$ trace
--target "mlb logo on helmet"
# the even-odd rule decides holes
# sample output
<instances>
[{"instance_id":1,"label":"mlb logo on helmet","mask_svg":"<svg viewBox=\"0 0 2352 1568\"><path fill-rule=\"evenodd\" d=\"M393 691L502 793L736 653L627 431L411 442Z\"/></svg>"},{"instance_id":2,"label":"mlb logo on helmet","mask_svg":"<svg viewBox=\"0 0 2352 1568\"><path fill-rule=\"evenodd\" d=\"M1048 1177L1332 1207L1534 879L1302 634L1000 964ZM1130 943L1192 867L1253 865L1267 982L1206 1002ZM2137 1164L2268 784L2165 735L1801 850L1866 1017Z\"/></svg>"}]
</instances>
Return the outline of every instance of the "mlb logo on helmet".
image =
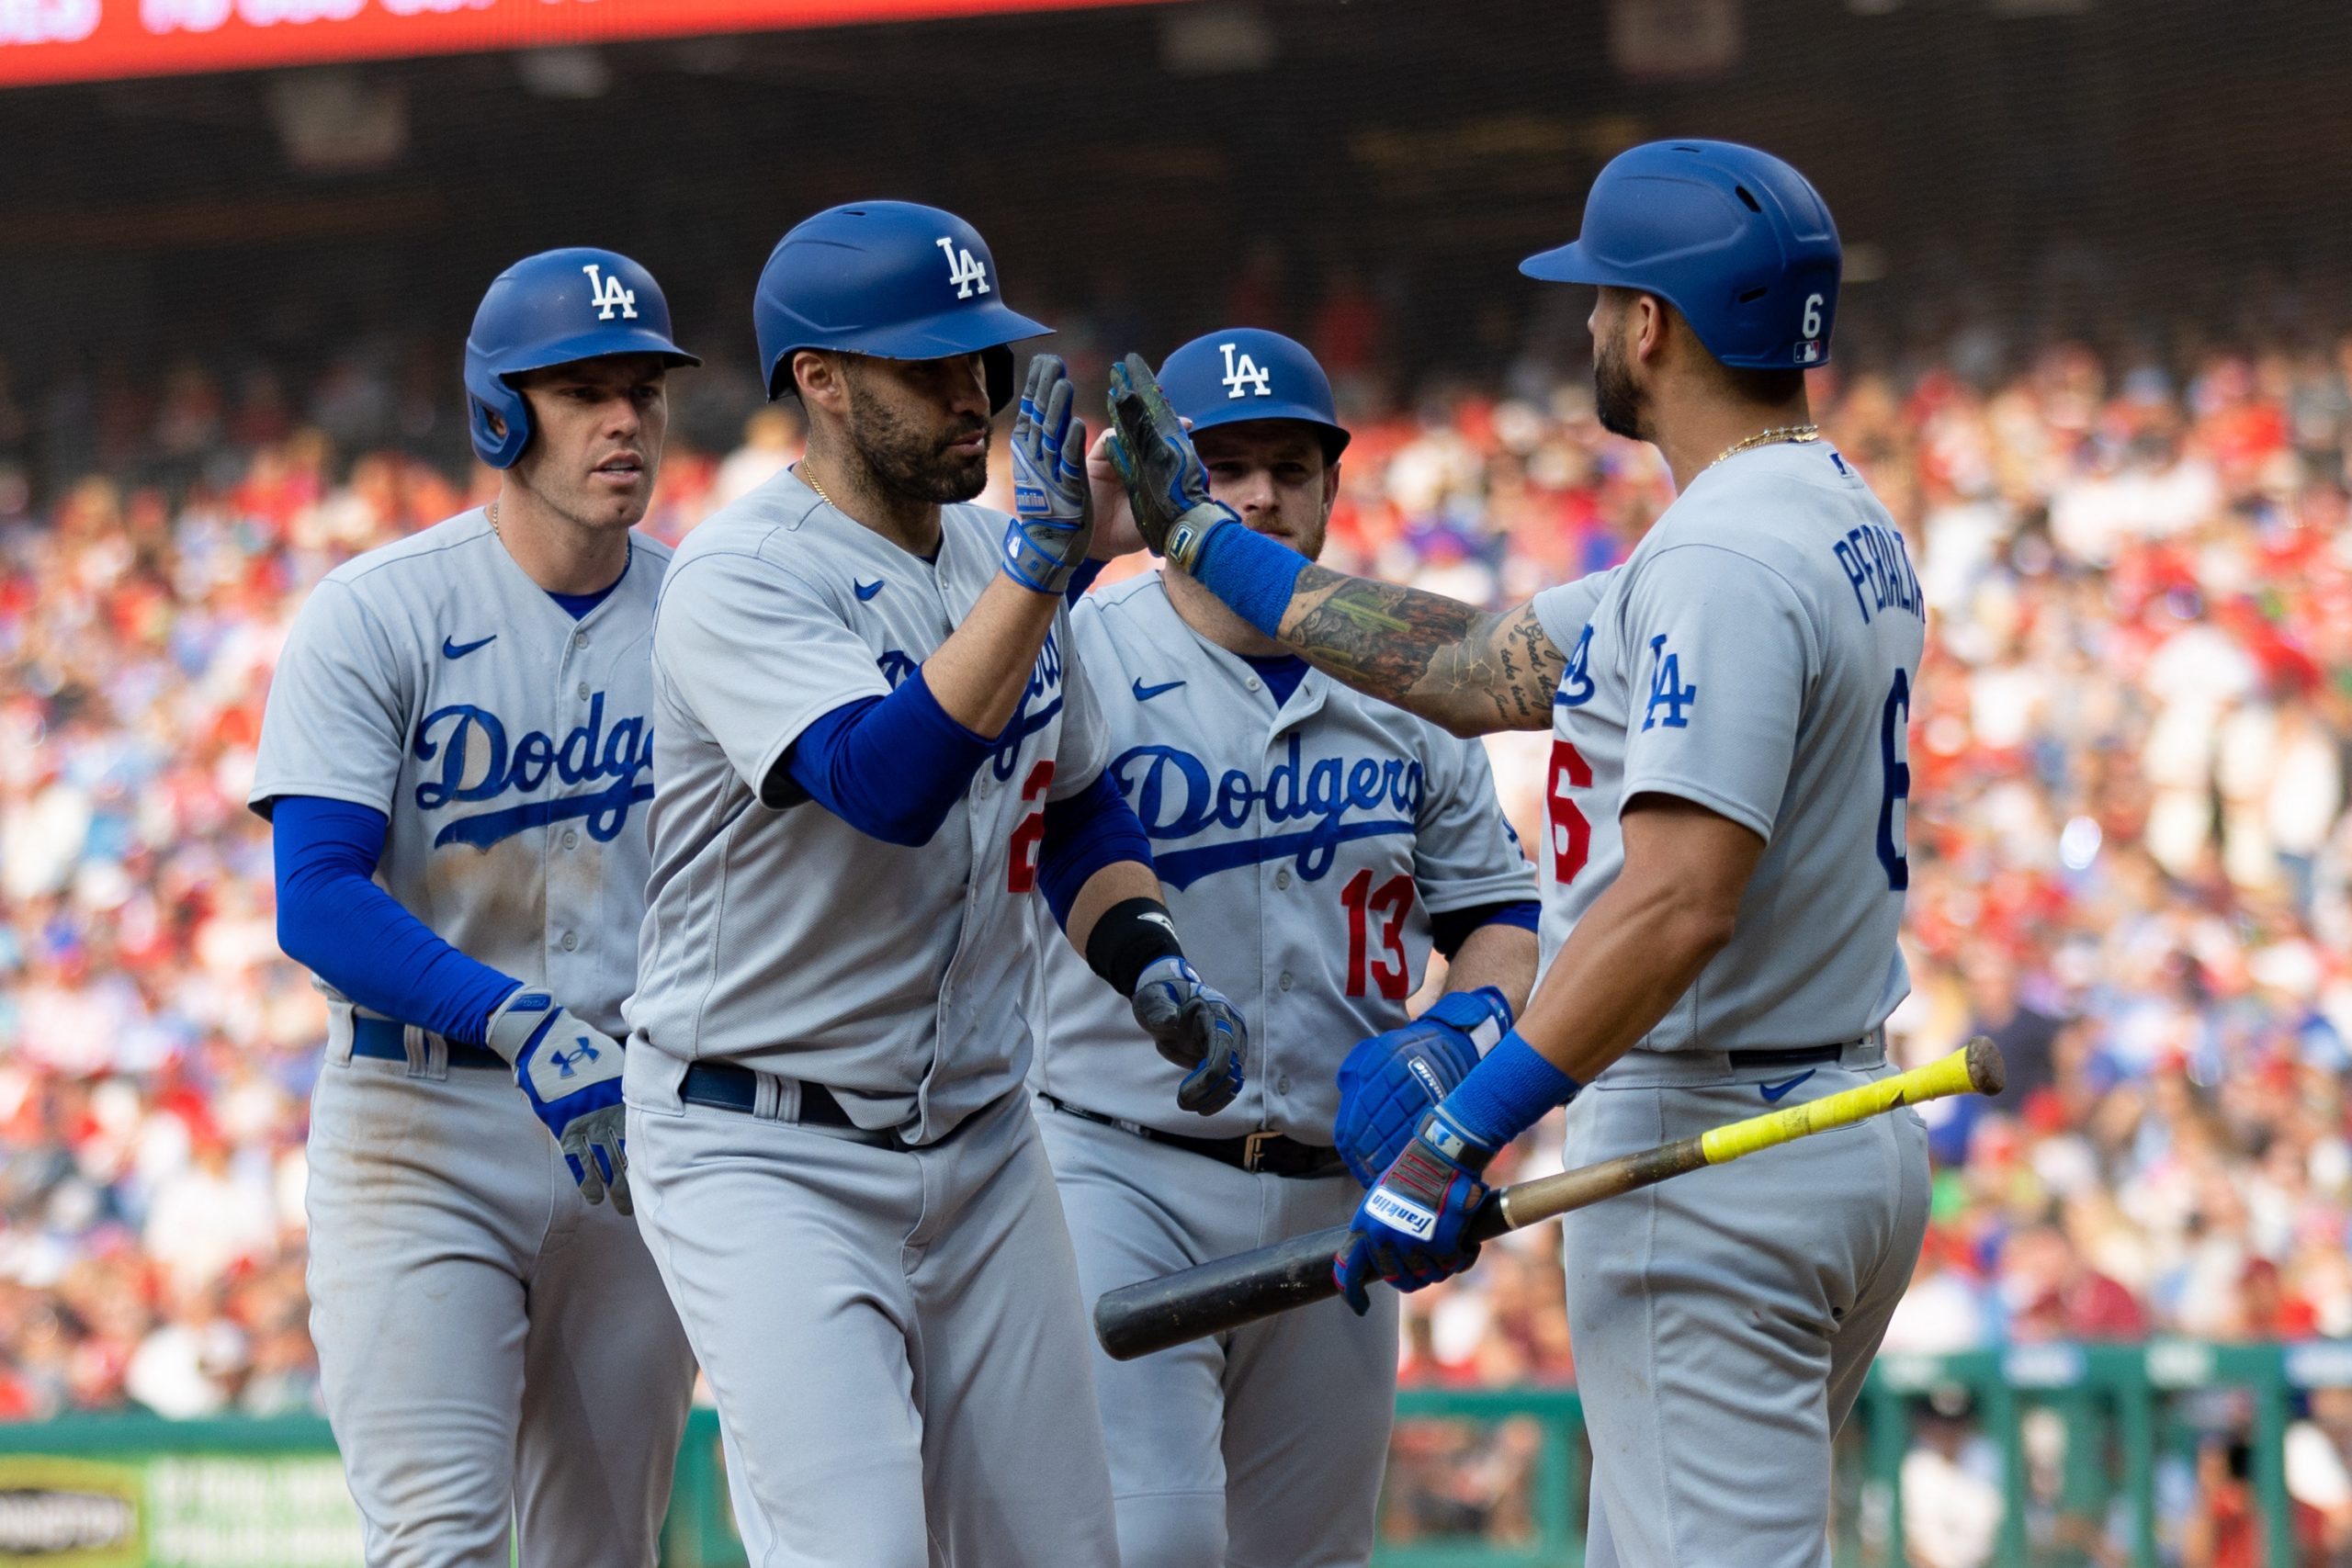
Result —
<instances>
[{"instance_id":1,"label":"mlb logo on helmet","mask_svg":"<svg viewBox=\"0 0 2352 1568\"><path fill-rule=\"evenodd\" d=\"M959 249L951 236L939 236L935 243L946 255L949 267L948 284L957 288L957 299L971 299L976 292L982 295L989 293L986 266L977 259L969 249Z\"/></svg>"},{"instance_id":2,"label":"mlb logo on helmet","mask_svg":"<svg viewBox=\"0 0 2352 1568\"><path fill-rule=\"evenodd\" d=\"M1271 377L1269 371L1261 367L1247 351L1240 351L1240 345L1233 341L1218 344L1223 357L1225 373L1222 378L1229 399L1238 399L1252 389L1257 397L1271 396Z\"/></svg>"}]
</instances>

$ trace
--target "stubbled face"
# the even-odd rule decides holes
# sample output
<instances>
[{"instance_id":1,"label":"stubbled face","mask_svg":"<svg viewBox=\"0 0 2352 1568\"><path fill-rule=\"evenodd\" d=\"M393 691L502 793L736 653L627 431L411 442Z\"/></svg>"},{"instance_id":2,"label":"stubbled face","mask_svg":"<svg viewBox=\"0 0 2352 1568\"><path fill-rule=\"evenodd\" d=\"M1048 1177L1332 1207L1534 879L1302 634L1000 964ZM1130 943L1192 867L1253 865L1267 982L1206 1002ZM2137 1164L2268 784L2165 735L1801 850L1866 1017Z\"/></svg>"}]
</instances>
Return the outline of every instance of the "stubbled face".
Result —
<instances>
[{"instance_id":1,"label":"stubbled face","mask_svg":"<svg viewBox=\"0 0 2352 1568\"><path fill-rule=\"evenodd\" d=\"M534 435L512 472L521 484L554 511L585 527L627 529L642 520L650 505L666 434L665 361L652 354L629 354L578 361L515 376L512 382L528 401Z\"/></svg>"},{"instance_id":2,"label":"stubbled face","mask_svg":"<svg viewBox=\"0 0 2352 1568\"><path fill-rule=\"evenodd\" d=\"M1634 320L1630 292L1602 288L1588 323L1592 337L1597 419L1603 428L1615 434L1633 440L1649 440L1645 399L1634 376L1629 338Z\"/></svg>"},{"instance_id":3,"label":"stubbled face","mask_svg":"<svg viewBox=\"0 0 2352 1568\"><path fill-rule=\"evenodd\" d=\"M973 354L923 361L907 361L843 355L840 361L846 408L845 436L881 485L904 498L933 504L963 503L978 496L987 484L991 417L982 355Z\"/></svg>"},{"instance_id":4,"label":"stubbled face","mask_svg":"<svg viewBox=\"0 0 2352 1568\"><path fill-rule=\"evenodd\" d=\"M1310 559L1317 558L1324 544L1329 518L1339 489L1340 467L1326 457L1323 440L1315 426L1296 420L1257 420L1213 427L1194 434L1193 444L1206 470L1213 496L1234 509L1251 529L1283 543Z\"/></svg>"}]
</instances>

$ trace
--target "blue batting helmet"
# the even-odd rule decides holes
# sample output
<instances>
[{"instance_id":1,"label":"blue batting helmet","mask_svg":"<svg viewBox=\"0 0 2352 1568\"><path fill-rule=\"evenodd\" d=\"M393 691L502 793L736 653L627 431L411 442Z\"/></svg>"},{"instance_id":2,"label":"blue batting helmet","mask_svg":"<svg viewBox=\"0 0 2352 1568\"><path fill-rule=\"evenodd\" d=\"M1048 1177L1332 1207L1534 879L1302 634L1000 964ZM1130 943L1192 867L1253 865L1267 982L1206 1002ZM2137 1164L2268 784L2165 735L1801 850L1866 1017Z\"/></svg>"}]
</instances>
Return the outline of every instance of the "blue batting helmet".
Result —
<instances>
[{"instance_id":1,"label":"blue batting helmet","mask_svg":"<svg viewBox=\"0 0 2352 1568\"><path fill-rule=\"evenodd\" d=\"M1329 458L1336 460L1351 440L1350 433L1340 423L1329 382L1321 367L1305 346L1280 333L1261 329L1238 328L1200 336L1172 352L1160 367L1157 377L1171 407L1197 431L1230 423L1263 420L1295 420L1317 426Z\"/></svg>"},{"instance_id":2,"label":"blue batting helmet","mask_svg":"<svg viewBox=\"0 0 2352 1568\"><path fill-rule=\"evenodd\" d=\"M1815 188L1791 164L1758 150L1727 141L1693 141L1648 142L1622 152L1602 169L1589 194L1581 231L1575 243L1526 258L1520 270L1534 278L1629 288L1664 298L1682 314L1712 355L1725 366L1750 368L1805 367L1826 363L1841 272L1842 249L1831 214Z\"/></svg>"},{"instance_id":3,"label":"blue batting helmet","mask_svg":"<svg viewBox=\"0 0 2352 1568\"><path fill-rule=\"evenodd\" d=\"M991 408L1000 411L1013 396L1013 357L1007 344L1053 331L1005 306L991 253L974 228L944 209L899 201L874 201L831 208L793 227L778 243L762 270L753 302L754 333L770 397L788 389L790 354L803 348L835 350L889 359L923 360L973 353L983 354Z\"/></svg>"},{"instance_id":4,"label":"blue batting helmet","mask_svg":"<svg viewBox=\"0 0 2352 1568\"><path fill-rule=\"evenodd\" d=\"M585 359L625 354L655 354L671 365L699 365L701 361L674 345L667 301L650 273L636 262L609 250L573 246L540 253L512 265L492 282L477 310L466 344L464 378L469 395L469 430L476 453L492 468L509 468L521 456L532 435L527 401L506 378L523 372ZM491 428L493 413L504 423L503 434Z\"/></svg>"}]
</instances>

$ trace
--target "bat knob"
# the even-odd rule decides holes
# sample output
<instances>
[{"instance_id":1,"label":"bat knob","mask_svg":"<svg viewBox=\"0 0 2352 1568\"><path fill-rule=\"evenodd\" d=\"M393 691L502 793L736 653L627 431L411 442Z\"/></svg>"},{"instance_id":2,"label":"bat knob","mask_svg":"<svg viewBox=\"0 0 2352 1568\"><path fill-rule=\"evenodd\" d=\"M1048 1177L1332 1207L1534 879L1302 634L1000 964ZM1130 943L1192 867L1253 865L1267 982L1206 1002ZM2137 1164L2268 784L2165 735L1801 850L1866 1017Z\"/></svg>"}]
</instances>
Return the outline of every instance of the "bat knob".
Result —
<instances>
[{"instance_id":1,"label":"bat knob","mask_svg":"<svg viewBox=\"0 0 2352 1568\"><path fill-rule=\"evenodd\" d=\"M2002 1093L2006 1086L2006 1067L1999 1049L1990 1037L1980 1035L1970 1041L1965 1048L1967 1071L1971 1086L1979 1094L1996 1096Z\"/></svg>"}]
</instances>

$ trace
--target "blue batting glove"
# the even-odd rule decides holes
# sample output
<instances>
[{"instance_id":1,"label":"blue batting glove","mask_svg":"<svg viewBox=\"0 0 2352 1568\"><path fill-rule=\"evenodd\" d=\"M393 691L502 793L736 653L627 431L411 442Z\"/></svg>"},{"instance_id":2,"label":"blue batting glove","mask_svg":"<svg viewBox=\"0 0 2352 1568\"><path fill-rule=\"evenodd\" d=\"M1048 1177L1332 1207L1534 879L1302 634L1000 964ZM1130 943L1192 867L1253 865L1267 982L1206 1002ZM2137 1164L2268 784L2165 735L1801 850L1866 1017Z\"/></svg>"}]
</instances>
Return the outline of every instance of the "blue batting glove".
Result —
<instances>
[{"instance_id":1,"label":"blue batting glove","mask_svg":"<svg viewBox=\"0 0 2352 1568\"><path fill-rule=\"evenodd\" d=\"M488 1046L513 1065L518 1084L535 1113L557 1139L574 1179L588 1203L600 1203L609 1191L616 1210L625 1215L632 1213L627 1178L622 1079L624 1055L621 1044L559 1005L547 991L525 986L511 994L492 1015L485 1033Z\"/></svg>"},{"instance_id":2,"label":"blue batting glove","mask_svg":"<svg viewBox=\"0 0 2352 1568\"><path fill-rule=\"evenodd\" d=\"M1208 1116L1229 1106L1244 1083L1242 1060L1247 1043L1247 1028L1228 999L1204 983L1183 956L1171 954L1157 959L1142 970L1131 998L1132 1013L1167 1060L1188 1070L1177 1092L1180 1108Z\"/></svg>"},{"instance_id":3,"label":"blue batting glove","mask_svg":"<svg viewBox=\"0 0 2352 1568\"><path fill-rule=\"evenodd\" d=\"M1357 1043L1345 1059L1337 1078L1341 1099L1333 1127L1334 1144L1361 1186L1370 1188L1400 1154L1424 1115L1459 1084L1512 1025L1512 1011L1499 989L1486 986L1470 991L1447 993L1413 1022Z\"/></svg>"},{"instance_id":4,"label":"blue batting glove","mask_svg":"<svg viewBox=\"0 0 2352 1568\"><path fill-rule=\"evenodd\" d=\"M1464 1240L1464 1231L1489 1192L1481 1177L1497 1150L1472 1135L1442 1106L1430 1111L1401 1154L1363 1197L1351 1223L1349 1243L1334 1257L1334 1279L1351 1310L1361 1316L1369 1311L1368 1283L1374 1276L1408 1293L1459 1272L1476 1262L1480 1244Z\"/></svg>"},{"instance_id":5,"label":"blue batting glove","mask_svg":"<svg viewBox=\"0 0 2352 1568\"><path fill-rule=\"evenodd\" d=\"M1194 569L1211 534L1227 525L1243 527L1236 512L1212 497L1205 470L1181 417L1168 402L1146 360L1131 353L1109 369L1109 404L1114 430L1106 450L1126 490L1138 533L1152 550L1188 573Z\"/></svg>"},{"instance_id":6,"label":"blue batting glove","mask_svg":"<svg viewBox=\"0 0 2352 1568\"><path fill-rule=\"evenodd\" d=\"M1061 594L1075 570L1085 561L1093 529L1091 495L1083 467L1088 436L1084 422L1071 418L1074 392L1059 356L1044 353L1032 358L1012 434L1014 512L1004 536L1002 570L1021 586L1041 593Z\"/></svg>"}]
</instances>

